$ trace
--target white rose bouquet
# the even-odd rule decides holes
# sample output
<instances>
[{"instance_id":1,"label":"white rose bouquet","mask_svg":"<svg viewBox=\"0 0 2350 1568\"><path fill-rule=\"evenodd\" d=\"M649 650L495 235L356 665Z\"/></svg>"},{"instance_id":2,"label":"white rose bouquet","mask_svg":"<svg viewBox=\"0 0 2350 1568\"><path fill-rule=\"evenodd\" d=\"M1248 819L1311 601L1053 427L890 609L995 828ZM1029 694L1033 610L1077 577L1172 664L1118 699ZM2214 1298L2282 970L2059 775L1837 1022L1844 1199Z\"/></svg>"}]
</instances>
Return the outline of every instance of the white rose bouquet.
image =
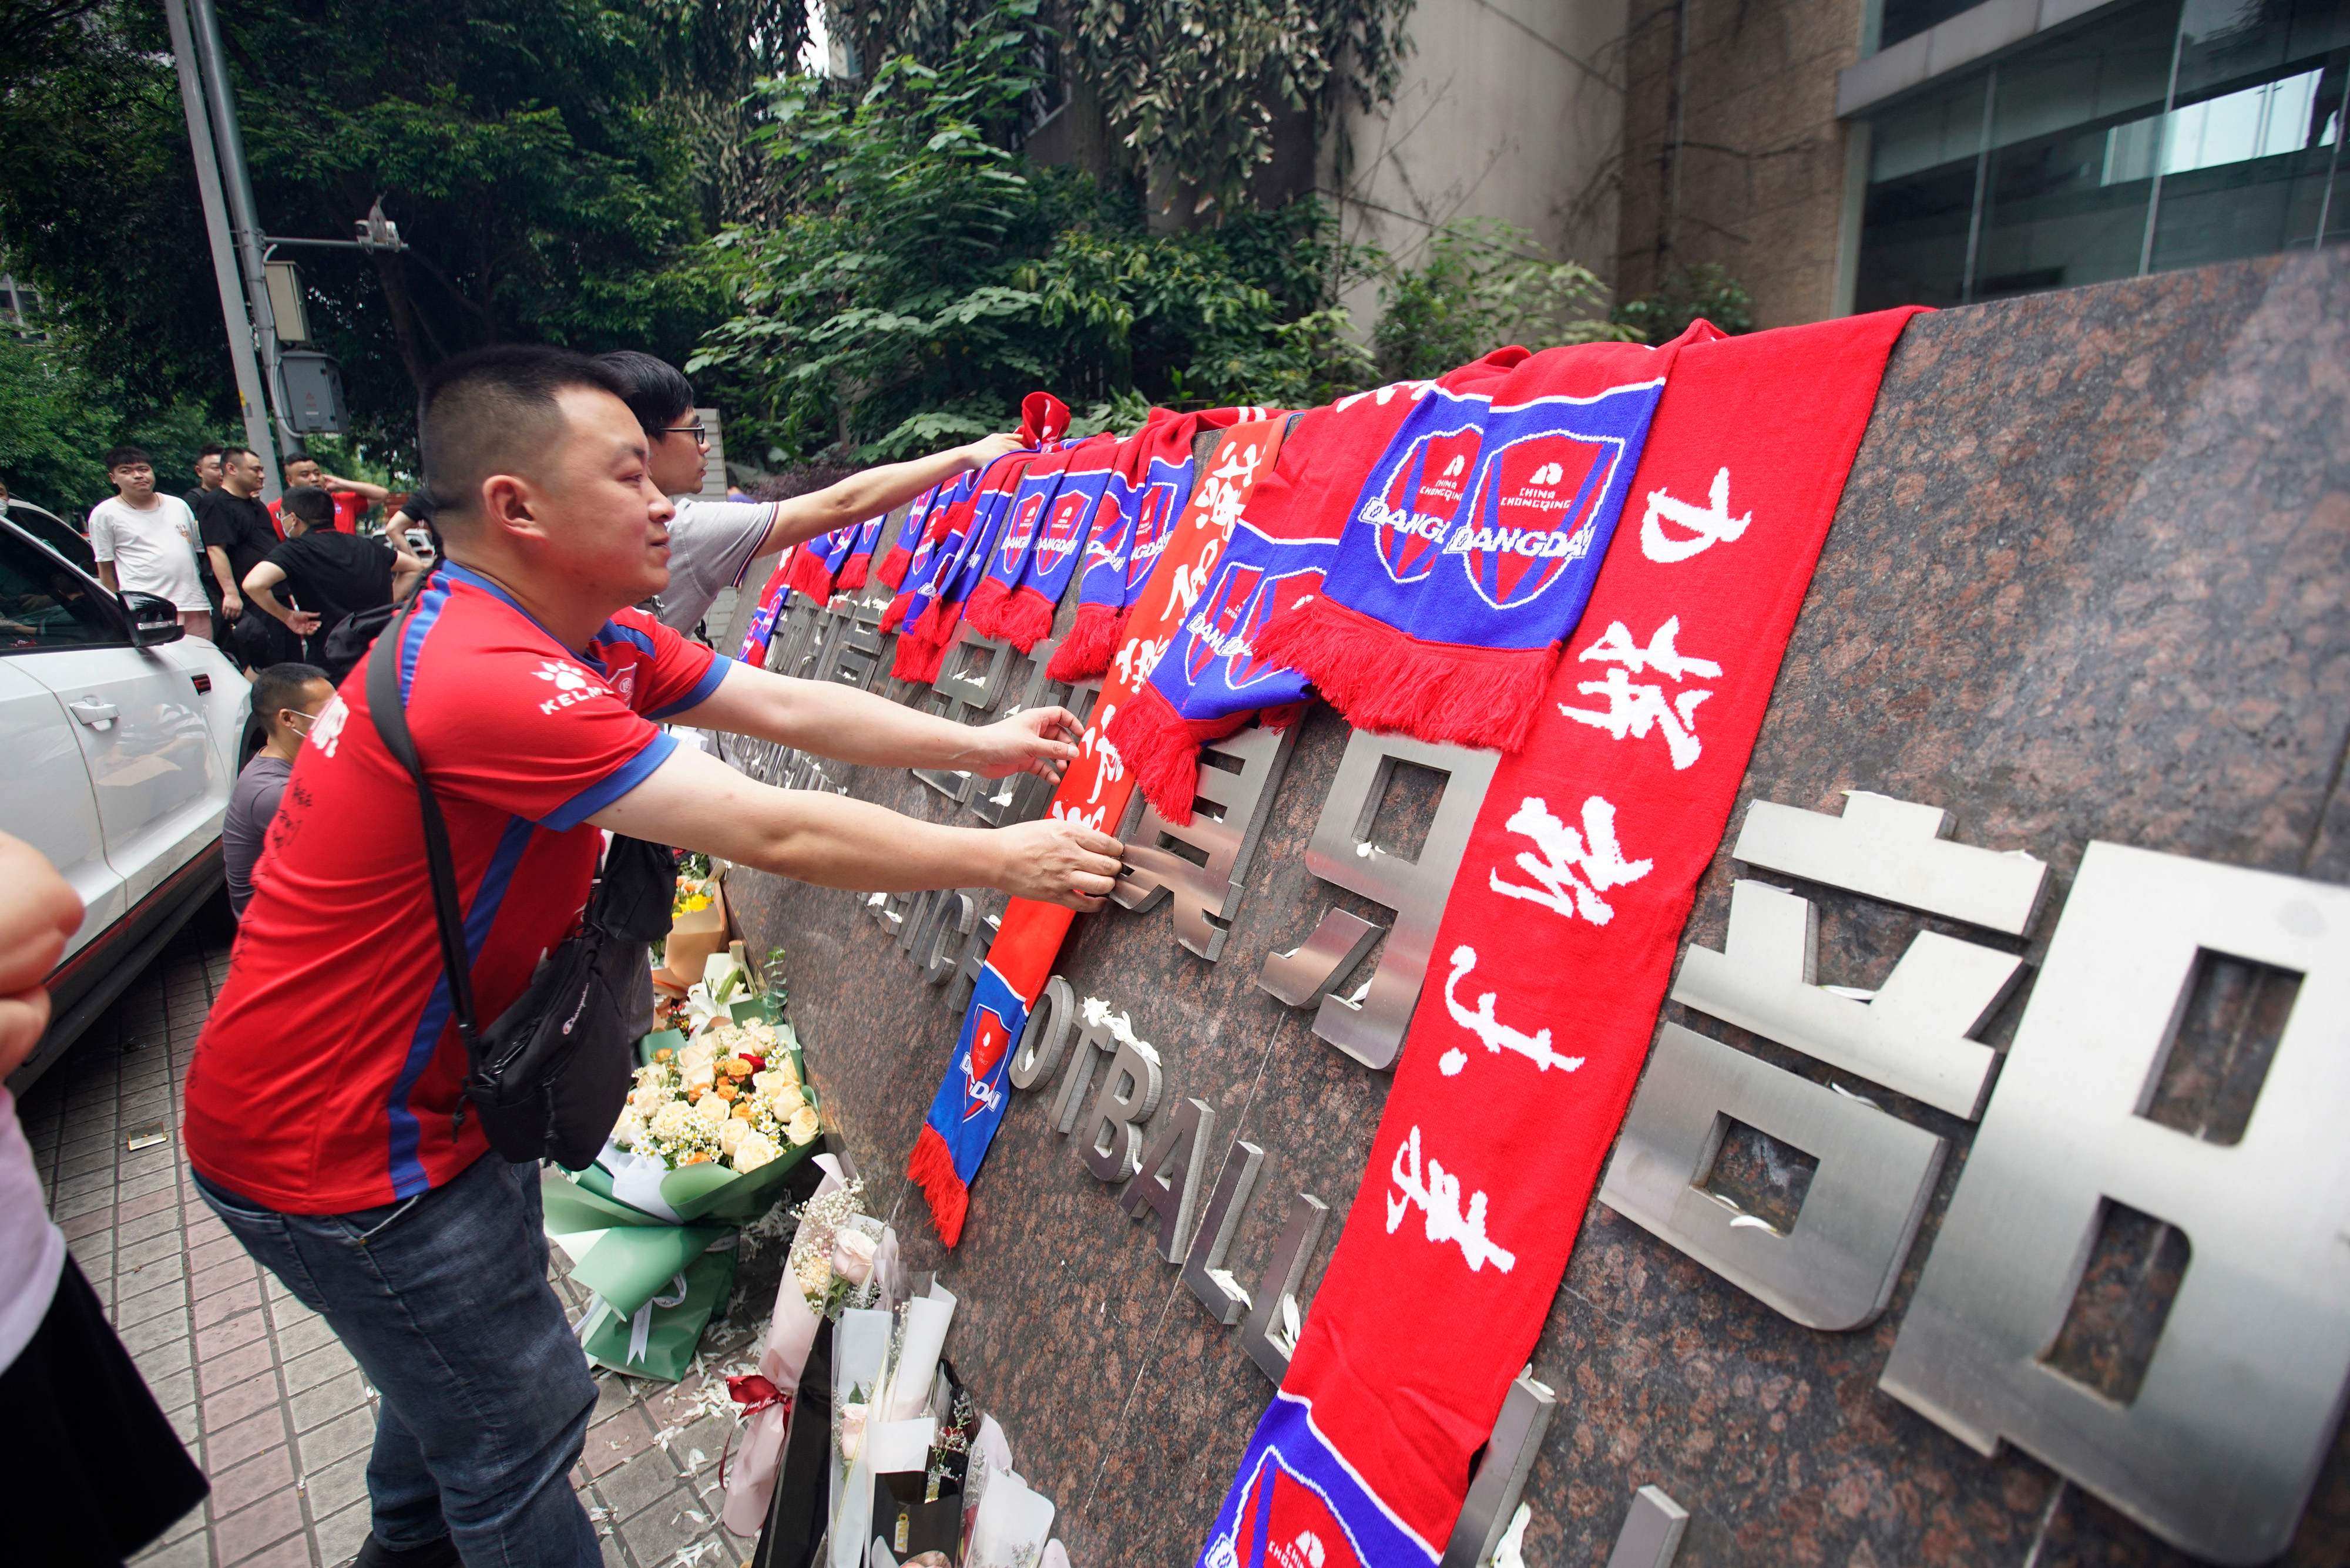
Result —
<instances>
[{"instance_id":1,"label":"white rose bouquet","mask_svg":"<svg viewBox=\"0 0 2350 1568\"><path fill-rule=\"evenodd\" d=\"M817 1140L820 1117L795 1033L764 998L736 1002L688 1037L671 1031L650 1035L639 1044L640 1064L609 1140L596 1163L577 1174L549 1170L544 1178L547 1232L572 1260L571 1275L598 1297L581 1338L590 1358L619 1371L675 1380L690 1366L703 1326L725 1301L732 1284L735 1232L770 1211Z\"/></svg>"}]
</instances>

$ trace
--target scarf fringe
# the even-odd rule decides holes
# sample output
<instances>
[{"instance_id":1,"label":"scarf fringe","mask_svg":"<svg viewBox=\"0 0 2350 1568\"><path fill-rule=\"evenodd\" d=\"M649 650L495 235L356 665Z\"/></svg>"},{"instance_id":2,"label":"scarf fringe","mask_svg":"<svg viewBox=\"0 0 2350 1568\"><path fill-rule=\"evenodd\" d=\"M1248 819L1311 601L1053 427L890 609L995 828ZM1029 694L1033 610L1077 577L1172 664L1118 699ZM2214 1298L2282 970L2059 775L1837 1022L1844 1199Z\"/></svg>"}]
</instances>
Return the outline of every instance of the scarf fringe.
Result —
<instances>
[{"instance_id":1,"label":"scarf fringe","mask_svg":"<svg viewBox=\"0 0 2350 1568\"><path fill-rule=\"evenodd\" d=\"M893 545L872 570L873 578L895 592L902 587L903 579L911 560L911 551L902 546Z\"/></svg>"},{"instance_id":2,"label":"scarf fringe","mask_svg":"<svg viewBox=\"0 0 2350 1568\"><path fill-rule=\"evenodd\" d=\"M859 591L867 587L870 577L870 555L851 556L836 577L834 586L836 592L847 593Z\"/></svg>"},{"instance_id":3,"label":"scarf fringe","mask_svg":"<svg viewBox=\"0 0 2350 1568\"><path fill-rule=\"evenodd\" d=\"M972 590L963 606L963 619L983 636L1001 639L1000 616L1010 590L999 578L988 577L983 579Z\"/></svg>"},{"instance_id":4,"label":"scarf fringe","mask_svg":"<svg viewBox=\"0 0 2350 1568\"><path fill-rule=\"evenodd\" d=\"M1495 649L1418 641L1323 595L1271 622L1253 640L1256 657L1303 672L1353 726L1371 732L1404 733L1424 741L1514 753L1523 746L1548 690L1557 656L1556 645L1536 649Z\"/></svg>"},{"instance_id":5,"label":"scarf fringe","mask_svg":"<svg viewBox=\"0 0 2350 1568\"><path fill-rule=\"evenodd\" d=\"M927 685L935 680L943 666L946 646L933 643L916 636L909 634L900 636L895 649L891 674L895 678Z\"/></svg>"},{"instance_id":6,"label":"scarf fringe","mask_svg":"<svg viewBox=\"0 0 2350 1568\"><path fill-rule=\"evenodd\" d=\"M1038 641L1049 634L1057 607L1035 589L1024 587L1012 592L995 612L993 635L1009 642L1024 655L1029 653Z\"/></svg>"},{"instance_id":7,"label":"scarf fringe","mask_svg":"<svg viewBox=\"0 0 2350 1568\"><path fill-rule=\"evenodd\" d=\"M1054 680L1066 682L1096 679L1105 675L1122 639L1126 617L1122 608L1098 603L1080 603L1074 624L1047 666L1047 676Z\"/></svg>"},{"instance_id":8,"label":"scarf fringe","mask_svg":"<svg viewBox=\"0 0 2350 1568\"><path fill-rule=\"evenodd\" d=\"M955 1170L951 1153L941 1134L926 1122L922 1127L909 1160L906 1175L922 1190L943 1245L951 1248L957 1245L967 1213L968 1189Z\"/></svg>"},{"instance_id":9,"label":"scarf fringe","mask_svg":"<svg viewBox=\"0 0 2350 1568\"><path fill-rule=\"evenodd\" d=\"M1147 685L1113 715L1105 732L1146 799L1170 823L1181 826L1191 823L1197 790L1199 747L1239 732L1257 715L1245 711L1197 722L1182 718L1159 692ZM1295 704L1286 710L1292 722L1305 704Z\"/></svg>"},{"instance_id":10,"label":"scarf fringe","mask_svg":"<svg viewBox=\"0 0 2350 1568\"><path fill-rule=\"evenodd\" d=\"M819 605L828 602L832 590L832 574L810 548L804 546L794 559L788 582L792 588L806 595Z\"/></svg>"},{"instance_id":11,"label":"scarf fringe","mask_svg":"<svg viewBox=\"0 0 2350 1568\"><path fill-rule=\"evenodd\" d=\"M879 628L883 632L900 631L905 618L918 597L910 592L902 591L898 593L885 610Z\"/></svg>"}]
</instances>

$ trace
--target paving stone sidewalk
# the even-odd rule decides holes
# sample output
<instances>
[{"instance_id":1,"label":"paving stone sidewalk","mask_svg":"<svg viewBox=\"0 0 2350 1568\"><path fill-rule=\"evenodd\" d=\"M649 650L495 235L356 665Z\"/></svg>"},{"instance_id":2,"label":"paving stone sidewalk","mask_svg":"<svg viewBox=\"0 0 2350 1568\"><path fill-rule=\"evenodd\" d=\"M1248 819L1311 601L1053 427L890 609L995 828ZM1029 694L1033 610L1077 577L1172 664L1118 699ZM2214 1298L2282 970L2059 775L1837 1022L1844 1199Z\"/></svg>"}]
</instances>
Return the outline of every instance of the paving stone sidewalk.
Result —
<instances>
[{"instance_id":1,"label":"paving stone sidewalk","mask_svg":"<svg viewBox=\"0 0 2350 1568\"><path fill-rule=\"evenodd\" d=\"M324 1324L255 1263L193 1190L179 1141L181 1087L202 1023L226 970L230 932L224 901L203 914L25 1098L20 1110L56 1220L158 1399L213 1483L212 1497L137 1561L162 1568L337 1568L351 1560L369 1530L364 1471L373 1430L375 1395ZM628 1568L735 1568L754 1545L717 1527L719 1460L732 1426L695 1376L674 1387L598 1374L603 1391L575 1480L600 1532L605 1563ZM706 1366L743 1357L753 1331L719 1324L704 1342ZM132 1153L124 1145L135 1129L160 1121L167 1141ZM561 1282L576 1319L582 1298Z\"/></svg>"}]
</instances>

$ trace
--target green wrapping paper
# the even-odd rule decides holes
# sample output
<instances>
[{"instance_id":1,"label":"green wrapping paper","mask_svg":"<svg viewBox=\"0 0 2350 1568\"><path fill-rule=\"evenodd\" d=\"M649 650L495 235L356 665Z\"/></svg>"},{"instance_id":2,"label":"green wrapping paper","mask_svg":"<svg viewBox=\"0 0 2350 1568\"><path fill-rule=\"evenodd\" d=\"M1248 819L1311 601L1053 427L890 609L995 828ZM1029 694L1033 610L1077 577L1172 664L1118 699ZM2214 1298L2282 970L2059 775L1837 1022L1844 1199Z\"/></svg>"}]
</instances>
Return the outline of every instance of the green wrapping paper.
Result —
<instances>
[{"instance_id":1,"label":"green wrapping paper","mask_svg":"<svg viewBox=\"0 0 2350 1568\"><path fill-rule=\"evenodd\" d=\"M602 1161L574 1174L550 1165L541 1168L546 1232L570 1262L568 1275L597 1296L581 1322L580 1339L591 1361L625 1374L676 1381L691 1364L702 1333L727 1301L734 1269L733 1249L738 1230L770 1210L816 1145L794 1146L756 1171L740 1174L713 1162L662 1173L653 1210L630 1202L617 1190L615 1173ZM812 1106L817 1097L806 1086L804 1057L794 1033L764 998L734 1002L728 1011L737 1023L762 1018L775 1025ZM649 1034L639 1045L640 1063L660 1049L681 1050L687 1040L675 1031Z\"/></svg>"}]
</instances>

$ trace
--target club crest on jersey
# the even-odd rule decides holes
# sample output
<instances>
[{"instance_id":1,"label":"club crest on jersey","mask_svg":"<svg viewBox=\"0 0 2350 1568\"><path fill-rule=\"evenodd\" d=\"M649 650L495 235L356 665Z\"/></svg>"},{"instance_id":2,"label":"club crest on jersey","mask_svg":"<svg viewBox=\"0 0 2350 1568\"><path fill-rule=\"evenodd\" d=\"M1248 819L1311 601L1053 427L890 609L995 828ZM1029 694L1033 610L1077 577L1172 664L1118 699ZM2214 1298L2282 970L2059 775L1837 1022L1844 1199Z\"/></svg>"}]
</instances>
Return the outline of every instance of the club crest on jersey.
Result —
<instances>
[{"instance_id":1,"label":"club crest on jersey","mask_svg":"<svg viewBox=\"0 0 2350 1568\"><path fill-rule=\"evenodd\" d=\"M1211 1568L1363 1568L1363 1560L1343 1521L1318 1487L1286 1466L1278 1451L1268 1449L1246 1490L1232 1535L1211 1541L1206 1558Z\"/></svg>"},{"instance_id":2,"label":"club crest on jersey","mask_svg":"<svg viewBox=\"0 0 2350 1568\"><path fill-rule=\"evenodd\" d=\"M1414 420L1420 432L1389 447L1373 473L1357 511L1357 520L1376 528L1379 555L1391 579L1401 585L1422 580L1437 568L1445 545L1470 493L1479 461L1482 402L1432 400Z\"/></svg>"},{"instance_id":3,"label":"club crest on jersey","mask_svg":"<svg viewBox=\"0 0 2350 1568\"><path fill-rule=\"evenodd\" d=\"M964 1062L965 1098L962 1119L968 1122L1001 1106L1004 1092L1002 1085L990 1082L1012 1044L1012 1031L999 1012L991 1006L978 1005L978 1022Z\"/></svg>"},{"instance_id":4,"label":"club crest on jersey","mask_svg":"<svg viewBox=\"0 0 2350 1568\"><path fill-rule=\"evenodd\" d=\"M1476 493L1465 518L1444 543L1444 554L1460 558L1478 596L1497 609L1514 609L1537 598L1593 549L1599 507L1625 452L1623 437L1540 431L1490 446L1480 467Z\"/></svg>"}]
</instances>

